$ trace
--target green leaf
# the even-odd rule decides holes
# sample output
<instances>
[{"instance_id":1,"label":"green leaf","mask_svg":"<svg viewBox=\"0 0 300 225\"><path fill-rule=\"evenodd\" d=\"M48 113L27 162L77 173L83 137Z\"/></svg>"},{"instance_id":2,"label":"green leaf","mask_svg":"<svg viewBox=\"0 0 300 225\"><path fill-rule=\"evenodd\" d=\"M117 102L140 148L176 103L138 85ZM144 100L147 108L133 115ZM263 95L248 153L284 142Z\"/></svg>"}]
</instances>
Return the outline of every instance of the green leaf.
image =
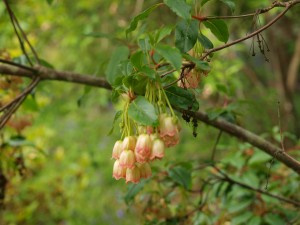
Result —
<instances>
[{"instance_id":1,"label":"green leaf","mask_svg":"<svg viewBox=\"0 0 300 225\"><path fill-rule=\"evenodd\" d=\"M199 33L198 38L198 40L204 48L209 49L213 48L214 47L212 42L204 35L201 33Z\"/></svg>"},{"instance_id":2,"label":"green leaf","mask_svg":"<svg viewBox=\"0 0 300 225\"><path fill-rule=\"evenodd\" d=\"M130 60L128 59L121 61L118 66L120 70L120 71L123 75L128 76L132 74L133 72L133 66Z\"/></svg>"},{"instance_id":3,"label":"green leaf","mask_svg":"<svg viewBox=\"0 0 300 225\"><path fill-rule=\"evenodd\" d=\"M84 93L78 98L77 102L77 106L80 107L81 107L84 102L86 99L86 98L92 89L92 87L90 86L85 86L84 89Z\"/></svg>"},{"instance_id":4,"label":"green leaf","mask_svg":"<svg viewBox=\"0 0 300 225\"><path fill-rule=\"evenodd\" d=\"M128 115L134 120L142 125L158 126L158 116L153 105L144 97L140 96L138 96L134 101L130 103L128 110Z\"/></svg>"},{"instance_id":5,"label":"green leaf","mask_svg":"<svg viewBox=\"0 0 300 225\"><path fill-rule=\"evenodd\" d=\"M236 6L234 2L231 0L219 0L229 7L232 13L235 11L235 6Z\"/></svg>"},{"instance_id":6,"label":"green leaf","mask_svg":"<svg viewBox=\"0 0 300 225\"><path fill-rule=\"evenodd\" d=\"M132 54L130 59L133 66L138 69L141 69L144 63L144 55L142 51L138 51L136 52L133 54Z\"/></svg>"},{"instance_id":7,"label":"green leaf","mask_svg":"<svg viewBox=\"0 0 300 225\"><path fill-rule=\"evenodd\" d=\"M203 6L209 1L211 0L202 0L201 2L201 6Z\"/></svg>"},{"instance_id":8,"label":"green leaf","mask_svg":"<svg viewBox=\"0 0 300 225\"><path fill-rule=\"evenodd\" d=\"M157 32L155 36L155 42L158 43L162 40L167 36L170 35L174 27L175 26L171 27L165 26L167 27L160 28L162 29L157 30Z\"/></svg>"},{"instance_id":9,"label":"green leaf","mask_svg":"<svg viewBox=\"0 0 300 225\"><path fill-rule=\"evenodd\" d=\"M286 224L286 222L279 216L275 214L268 214L264 217L264 221L268 223L270 225L279 225Z\"/></svg>"},{"instance_id":10,"label":"green leaf","mask_svg":"<svg viewBox=\"0 0 300 225\"><path fill-rule=\"evenodd\" d=\"M31 111L38 111L39 109L38 103L37 103L34 95L29 95L25 100L22 106L23 108L23 109Z\"/></svg>"},{"instance_id":11,"label":"green leaf","mask_svg":"<svg viewBox=\"0 0 300 225\"><path fill-rule=\"evenodd\" d=\"M109 63L105 72L107 80L111 85L114 85L115 81L117 78L122 76L120 72L120 68L117 66L121 63L120 62L127 59L129 54L129 50L128 47L122 46L117 48L116 48L111 57Z\"/></svg>"},{"instance_id":12,"label":"green leaf","mask_svg":"<svg viewBox=\"0 0 300 225\"><path fill-rule=\"evenodd\" d=\"M195 20L191 20L187 21L185 20L181 20L176 24L175 33L175 45L180 51L184 53L188 51L193 48L197 41L198 35L198 29L199 21Z\"/></svg>"},{"instance_id":13,"label":"green leaf","mask_svg":"<svg viewBox=\"0 0 300 225\"><path fill-rule=\"evenodd\" d=\"M210 71L211 69L208 63L204 61L202 61L188 54L184 54L183 57L189 61L193 62L194 64L195 62L195 68L202 71Z\"/></svg>"},{"instance_id":14,"label":"green leaf","mask_svg":"<svg viewBox=\"0 0 300 225\"><path fill-rule=\"evenodd\" d=\"M229 37L229 33L228 28L226 24L223 20L219 19L215 19L211 20L203 21L204 25L209 29L211 30L211 31L218 40L225 43L227 42Z\"/></svg>"},{"instance_id":15,"label":"green leaf","mask_svg":"<svg viewBox=\"0 0 300 225\"><path fill-rule=\"evenodd\" d=\"M114 118L112 127L108 134L109 135L111 135L113 133L116 121L122 116L123 112L124 111L121 110L117 111Z\"/></svg>"},{"instance_id":16,"label":"green leaf","mask_svg":"<svg viewBox=\"0 0 300 225\"><path fill-rule=\"evenodd\" d=\"M182 64L181 55L178 49L171 47L167 45L158 45L155 49L162 57L166 59L166 61L170 63L174 68L178 70L180 69Z\"/></svg>"},{"instance_id":17,"label":"green leaf","mask_svg":"<svg viewBox=\"0 0 300 225\"><path fill-rule=\"evenodd\" d=\"M54 0L46 0L49 5L51 5L52 4Z\"/></svg>"},{"instance_id":18,"label":"green leaf","mask_svg":"<svg viewBox=\"0 0 300 225\"><path fill-rule=\"evenodd\" d=\"M138 184L134 184L132 183L128 184L128 189L127 193L124 198L127 205L128 204L132 201L133 201L134 197L141 191L147 182L149 180L141 180Z\"/></svg>"},{"instance_id":19,"label":"green leaf","mask_svg":"<svg viewBox=\"0 0 300 225\"><path fill-rule=\"evenodd\" d=\"M157 8L157 7L162 4L157 4L153 5L133 18L130 24L129 28L126 29L126 36L131 32L135 30L137 28L138 22L145 19L150 15L153 10Z\"/></svg>"},{"instance_id":20,"label":"green leaf","mask_svg":"<svg viewBox=\"0 0 300 225\"><path fill-rule=\"evenodd\" d=\"M147 66L143 66L140 70L140 72L144 75L145 75L150 78L150 79L155 80L156 76L156 74L155 70L154 70Z\"/></svg>"},{"instance_id":21,"label":"green leaf","mask_svg":"<svg viewBox=\"0 0 300 225\"><path fill-rule=\"evenodd\" d=\"M199 104L196 99L193 93L189 90L181 88L176 86L172 86L165 90L166 93L171 105L175 106L175 107L187 110L197 111L199 108Z\"/></svg>"},{"instance_id":22,"label":"green leaf","mask_svg":"<svg viewBox=\"0 0 300 225\"><path fill-rule=\"evenodd\" d=\"M247 222L250 218L254 216L255 215L251 212L247 211L246 212L242 214L238 214L240 215L234 217L231 222L233 222L230 224L235 225L239 225L248 224Z\"/></svg>"},{"instance_id":23,"label":"green leaf","mask_svg":"<svg viewBox=\"0 0 300 225\"><path fill-rule=\"evenodd\" d=\"M144 37L146 38L139 39L138 42L139 47L143 50L142 51L146 53L147 52L151 49L150 41L149 37Z\"/></svg>"},{"instance_id":24,"label":"green leaf","mask_svg":"<svg viewBox=\"0 0 300 225\"><path fill-rule=\"evenodd\" d=\"M253 199L251 198L249 199L241 199L241 200L237 202L235 201L231 202L231 205L227 206L226 205L226 209L229 211L227 212L233 213L242 212L242 211L244 212L246 208L247 208L253 203Z\"/></svg>"},{"instance_id":25,"label":"green leaf","mask_svg":"<svg viewBox=\"0 0 300 225\"><path fill-rule=\"evenodd\" d=\"M192 181L191 175L191 171L185 168L186 167L179 166L175 166L177 167L170 168L168 171L169 177L173 179L175 182L182 186L187 190L190 189Z\"/></svg>"},{"instance_id":26,"label":"green leaf","mask_svg":"<svg viewBox=\"0 0 300 225\"><path fill-rule=\"evenodd\" d=\"M180 17L181 17L187 20L191 18L190 12L191 10L191 6L187 4L185 0L164 0L164 3L175 13Z\"/></svg>"},{"instance_id":27,"label":"green leaf","mask_svg":"<svg viewBox=\"0 0 300 225\"><path fill-rule=\"evenodd\" d=\"M40 58L39 60L41 65L48 68L53 69L54 69L54 66L45 60Z\"/></svg>"},{"instance_id":28,"label":"green leaf","mask_svg":"<svg viewBox=\"0 0 300 225\"><path fill-rule=\"evenodd\" d=\"M256 216L252 218L251 218L247 224L248 225L260 225L262 221L260 217Z\"/></svg>"},{"instance_id":29,"label":"green leaf","mask_svg":"<svg viewBox=\"0 0 300 225\"><path fill-rule=\"evenodd\" d=\"M266 163L268 161L272 159L273 158L269 155L261 151L255 151L254 155L251 157L249 161L248 160L249 165L254 165Z\"/></svg>"}]
</instances>

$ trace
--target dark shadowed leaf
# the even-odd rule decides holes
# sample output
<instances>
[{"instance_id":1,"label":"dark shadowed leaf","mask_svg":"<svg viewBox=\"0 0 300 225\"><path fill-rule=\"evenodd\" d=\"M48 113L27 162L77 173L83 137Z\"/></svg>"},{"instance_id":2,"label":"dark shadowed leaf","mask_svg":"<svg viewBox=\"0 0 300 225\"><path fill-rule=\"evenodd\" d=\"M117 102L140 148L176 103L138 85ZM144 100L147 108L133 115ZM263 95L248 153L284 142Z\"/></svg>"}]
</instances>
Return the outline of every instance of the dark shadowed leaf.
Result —
<instances>
[{"instance_id":1,"label":"dark shadowed leaf","mask_svg":"<svg viewBox=\"0 0 300 225\"><path fill-rule=\"evenodd\" d=\"M185 21L187 20L182 20L178 22L175 29L175 45L180 51L184 53L188 51L193 48L196 43L198 36L198 28L199 22L196 20L191 20Z\"/></svg>"},{"instance_id":2,"label":"dark shadowed leaf","mask_svg":"<svg viewBox=\"0 0 300 225\"><path fill-rule=\"evenodd\" d=\"M214 19L212 20L208 20L203 22L206 27L211 30L211 31L218 40L225 43L227 42L229 37L229 33L228 28L226 24L223 20L219 19Z\"/></svg>"},{"instance_id":3,"label":"dark shadowed leaf","mask_svg":"<svg viewBox=\"0 0 300 225\"><path fill-rule=\"evenodd\" d=\"M219 0L229 7L232 13L235 11L235 2L234 2L231 0Z\"/></svg>"},{"instance_id":4,"label":"dark shadowed leaf","mask_svg":"<svg viewBox=\"0 0 300 225\"><path fill-rule=\"evenodd\" d=\"M189 90L181 88L176 86L173 86L165 90L171 104L176 107L187 110L197 111L199 109L199 105L193 93Z\"/></svg>"},{"instance_id":5,"label":"dark shadowed leaf","mask_svg":"<svg viewBox=\"0 0 300 225\"><path fill-rule=\"evenodd\" d=\"M46 0L49 5L51 5L52 4L54 0Z\"/></svg>"},{"instance_id":6,"label":"dark shadowed leaf","mask_svg":"<svg viewBox=\"0 0 300 225\"><path fill-rule=\"evenodd\" d=\"M172 179L177 183L182 186L186 189L190 189L192 180L191 177L191 171L185 168L186 167L179 166L175 166L177 167L170 168L168 171L168 173L171 179Z\"/></svg>"},{"instance_id":7,"label":"dark shadowed leaf","mask_svg":"<svg viewBox=\"0 0 300 225\"><path fill-rule=\"evenodd\" d=\"M204 35L201 33L199 33L198 38L198 40L204 48L209 49L213 48L214 47L212 42Z\"/></svg>"},{"instance_id":8,"label":"dark shadowed leaf","mask_svg":"<svg viewBox=\"0 0 300 225\"><path fill-rule=\"evenodd\" d=\"M133 201L134 197L141 191L147 182L149 180L144 180L140 181L138 184L134 184L132 183L128 184L128 189L127 193L124 198L127 205L128 204L132 201Z\"/></svg>"}]
</instances>

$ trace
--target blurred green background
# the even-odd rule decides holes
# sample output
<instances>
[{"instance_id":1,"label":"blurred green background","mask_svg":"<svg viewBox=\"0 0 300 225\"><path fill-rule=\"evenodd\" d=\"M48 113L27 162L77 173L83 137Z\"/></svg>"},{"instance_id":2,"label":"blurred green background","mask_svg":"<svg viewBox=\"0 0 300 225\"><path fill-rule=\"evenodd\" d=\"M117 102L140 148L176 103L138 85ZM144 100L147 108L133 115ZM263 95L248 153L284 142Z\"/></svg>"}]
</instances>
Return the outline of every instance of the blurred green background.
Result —
<instances>
[{"instance_id":1,"label":"blurred green background","mask_svg":"<svg viewBox=\"0 0 300 225\"><path fill-rule=\"evenodd\" d=\"M27 139L15 143L13 138L17 133L9 126L1 132L5 141L10 141L12 149L24 157L26 169L25 175L21 176L8 166L9 181L5 201L5 209L0 212L0 224L10 225L19 224L68 224L72 225L93 224L142 224L143 214L139 205L126 205L124 198L128 188L123 180L115 181L112 177L113 160L110 159L113 145L120 135L117 128L112 135L108 136L116 109L120 108L120 104L112 105L109 91L66 83L45 81L37 88L33 97L29 97L16 116L31 115L32 125L23 130L21 135ZM250 52L251 40L247 41L215 54L212 60L212 72L202 80L200 89L195 91L200 103L200 109L217 114L226 106L227 111L234 112L238 119L238 123L250 130L267 138L275 143L280 143L280 135L278 125L278 101L280 101L280 111L286 146L294 154L293 148L299 148L299 125L298 121L300 109L299 82L296 77L292 87L288 86L288 73L290 64L300 32L297 22L300 18L300 7L296 7L270 29L263 33L271 50L267 55L270 62L266 62L264 57L256 48L256 56L252 57ZM159 1L84 0L46 1L14 0L9 2L30 40L41 57L59 70L73 71L96 76L103 76L109 57L116 46L124 44L125 36L124 30L130 22L131 18L143 10ZM219 131L199 122L198 136L194 139L191 126L183 121L182 142L174 148L168 149L165 157L162 161L154 163L155 167L154 171L161 171L174 162L182 161L201 162L208 160ZM4 4L0 4L0 50L8 52L12 58L21 56L21 52L5 9ZM175 15L166 6L157 9L141 26L141 30L149 30L176 23ZM249 145L241 143L227 134L223 134L218 147L217 160L232 159L234 154L241 149L252 149ZM239 20L228 20L231 41L244 35L251 31L252 18ZM271 1L236 1L235 15L251 12L270 5ZM223 15L230 14L230 9L216 1L211 1L202 12L206 15ZM261 24L269 20L281 10L277 9L260 17ZM151 190L156 184L152 181L145 184L145 190ZM204 30L217 47L222 44ZM280 182L273 181L274 187L280 187ZM267 169L264 165L261 169L266 173ZM262 176L261 184L266 182ZM170 39L168 43L172 44L174 40ZM279 165L274 170L281 169Z\"/></svg>"}]
</instances>

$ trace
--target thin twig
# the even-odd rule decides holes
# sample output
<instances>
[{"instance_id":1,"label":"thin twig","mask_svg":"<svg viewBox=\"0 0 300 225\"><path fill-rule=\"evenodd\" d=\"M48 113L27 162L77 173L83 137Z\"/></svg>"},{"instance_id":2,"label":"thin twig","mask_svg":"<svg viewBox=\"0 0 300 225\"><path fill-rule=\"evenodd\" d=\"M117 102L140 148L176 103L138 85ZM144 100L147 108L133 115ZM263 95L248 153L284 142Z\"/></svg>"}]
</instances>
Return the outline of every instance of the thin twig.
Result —
<instances>
[{"instance_id":1,"label":"thin twig","mask_svg":"<svg viewBox=\"0 0 300 225\"><path fill-rule=\"evenodd\" d=\"M203 17L202 21L216 19L237 19L241 18L250 17L261 14L265 13L273 9L273 8L280 7L286 7L286 4L278 1L275 1L271 6L263 9L260 9L253 13L239 15L225 16L209 16Z\"/></svg>"},{"instance_id":2,"label":"thin twig","mask_svg":"<svg viewBox=\"0 0 300 225\"><path fill-rule=\"evenodd\" d=\"M38 76L36 79L32 80L31 84L29 84L27 88L20 94L16 97L10 102L0 108L0 112L1 112L5 110L11 106L12 105L19 101L20 98L21 100L24 96L29 94L32 90L38 83L40 80L40 79Z\"/></svg>"},{"instance_id":3,"label":"thin twig","mask_svg":"<svg viewBox=\"0 0 300 225\"><path fill-rule=\"evenodd\" d=\"M218 144L222 134L222 130L219 130L219 131L216 141L212 150L211 158L211 162L214 163L215 157L215 155L217 147Z\"/></svg>"},{"instance_id":4,"label":"thin twig","mask_svg":"<svg viewBox=\"0 0 300 225\"><path fill-rule=\"evenodd\" d=\"M278 101L278 122L280 134L280 139L282 150L283 151L285 151L283 140L283 136L281 124L280 108L280 101Z\"/></svg>"},{"instance_id":5,"label":"thin twig","mask_svg":"<svg viewBox=\"0 0 300 225\"><path fill-rule=\"evenodd\" d=\"M16 35L18 39L20 46L20 47L28 62L32 67L33 65L33 64L30 59L30 58L27 53L21 37L17 29L15 22L15 18L13 13L10 7L8 2L6 1L8 0L3 0L5 5L6 5L7 10L13 27Z\"/></svg>"},{"instance_id":6,"label":"thin twig","mask_svg":"<svg viewBox=\"0 0 300 225\"><path fill-rule=\"evenodd\" d=\"M40 80L40 77L37 76L20 95L15 98L7 108L3 108L8 110L1 116L0 121L0 130L3 128L10 118L24 101L28 95L38 84ZM2 111L2 108L1 109Z\"/></svg>"},{"instance_id":7,"label":"thin twig","mask_svg":"<svg viewBox=\"0 0 300 225\"><path fill-rule=\"evenodd\" d=\"M37 70L31 67L26 66L18 63L12 62L14 61L9 61L4 59L0 59L0 62L6 64L12 65L23 69L29 70L29 71L37 73Z\"/></svg>"},{"instance_id":8,"label":"thin twig","mask_svg":"<svg viewBox=\"0 0 300 225\"><path fill-rule=\"evenodd\" d=\"M204 54L201 58L201 60L205 59L207 56L214 52L224 49L241 42L250 38L260 33L268 28L281 18L289 9L295 5L300 3L300 0L293 0L295 1L291 1L283 3L281 4L285 4L285 9L278 15L272 20L264 26L257 30L244 37L231 42L226 44L222 46L211 49Z\"/></svg>"},{"instance_id":9,"label":"thin twig","mask_svg":"<svg viewBox=\"0 0 300 225\"><path fill-rule=\"evenodd\" d=\"M38 64L40 64L40 60L35 50L29 41L25 33L19 23L17 18L11 8L7 0L3 0L6 6L12 24L15 32L18 38L20 45L21 48L28 61L31 66L33 66L33 64L29 57L27 53L21 37L18 31L18 28L23 38L28 45L34 56Z\"/></svg>"}]
</instances>

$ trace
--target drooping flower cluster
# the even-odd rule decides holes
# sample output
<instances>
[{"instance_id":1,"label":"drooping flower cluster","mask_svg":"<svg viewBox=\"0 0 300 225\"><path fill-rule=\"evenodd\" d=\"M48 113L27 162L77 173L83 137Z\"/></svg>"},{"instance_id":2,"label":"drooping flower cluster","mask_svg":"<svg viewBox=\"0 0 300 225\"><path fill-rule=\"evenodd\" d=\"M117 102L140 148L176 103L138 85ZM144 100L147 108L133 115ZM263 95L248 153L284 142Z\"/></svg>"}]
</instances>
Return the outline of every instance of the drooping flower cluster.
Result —
<instances>
[{"instance_id":1,"label":"drooping flower cluster","mask_svg":"<svg viewBox=\"0 0 300 225\"><path fill-rule=\"evenodd\" d=\"M126 179L126 183L130 182L137 183L139 182L141 178L149 178L152 174L150 164L152 161L163 158L165 154L165 148L173 146L179 143L179 134L180 128L177 119L173 117L166 114L160 114L160 123L157 128L151 127L140 127L138 136L128 136L121 140L116 141L113 150L112 157L116 160L114 164L113 171L113 177L118 180L122 178Z\"/></svg>"},{"instance_id":2,"label":"drooping flower cluster","mask_svg":"<svg viewBox=\"0 0 300 225\"><path fill-rule=\"evenodd\" d=\"M127 94L128 98L122 98L126 101L123 112L123 117L121 125L123 131L121 140L116 141L113 149L112 156L115 160L113 168L113 177L117 180L124 178L127 184L129 182L138 183L143 178L149 178L152 174L150 163L155 160L159 160L163 158L165 154L165 149L177 145L179 142L179 134L180 128L179 123L163 90L159 86L157 92L157 86L149 84L147 87L145 98L149 100L150 103L154 105L157 111L158 117L156 126L143 125L139 125L128 116L128 107L133 97L134 97L132 93ZM166 106L167 104L171 113L167 112Z\"/></svg>"}]
</instances>

